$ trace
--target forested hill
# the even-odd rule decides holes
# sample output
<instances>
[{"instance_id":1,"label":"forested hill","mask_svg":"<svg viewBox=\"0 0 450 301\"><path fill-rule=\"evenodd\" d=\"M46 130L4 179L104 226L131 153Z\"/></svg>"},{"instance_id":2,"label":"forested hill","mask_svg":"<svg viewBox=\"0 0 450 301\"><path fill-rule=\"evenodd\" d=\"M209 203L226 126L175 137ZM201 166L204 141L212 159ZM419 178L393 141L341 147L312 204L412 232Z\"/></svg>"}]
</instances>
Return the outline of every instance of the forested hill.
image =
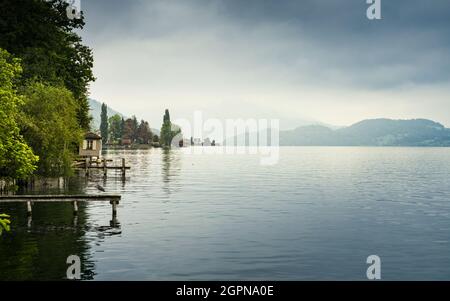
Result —
<instances>
[{"instance_id":1,"label":"forested hill","mask_svg":"<svg viewBox=\"0 0 450 301\"><path fill-rule=\"evenodd\" d=\"M402 120L380 119L371 119L362 121L348 127L335 130L322 126L317 125L300 127L293 130L280 132L280 145L285 146L450 146L450 129L446 128L441 124L433 121L424 119Z\"/></svg>"},{"instance_id":2,"label":"forested hill","mask_svg":"<svg viewBox=\"0 0 450 301\"><path fill-rule=\"evenodd\" d=\"M102 103L94 99L89 99L89 108L90 106L89 112L92 117L92 120L91 125L92 129L97 130L100 128L101 119L100 114L101 116L101 109ZM110 117L117 114L125 119L127 118L127 117L119 112L114 110L109 107L107 107L107 112L109 117Z\"/></svg>"}]
</instances>

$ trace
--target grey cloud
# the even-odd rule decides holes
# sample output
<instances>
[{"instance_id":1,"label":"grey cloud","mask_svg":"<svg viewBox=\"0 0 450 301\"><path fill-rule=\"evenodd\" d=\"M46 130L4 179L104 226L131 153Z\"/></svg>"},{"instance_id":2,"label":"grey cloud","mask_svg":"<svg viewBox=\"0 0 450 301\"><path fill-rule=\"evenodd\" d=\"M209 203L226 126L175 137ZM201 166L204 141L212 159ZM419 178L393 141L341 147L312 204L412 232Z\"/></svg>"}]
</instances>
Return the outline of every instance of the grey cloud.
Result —
<instances>
[{"instance_id":1,"label":"grey cloud","mask_svg":"<svg viewBox=\"0 0 450 301\"><path fill-rule=\"evenodd\" d=\"M182 34L187 37L202 34L221 37L220 45L232 51L244 53L253 49L258 53L263 47L273 54L266 53L264 59L289 77L289 81L312 81L316 78L338 85L346 84L374 88L392 88L403 84L448 81L450 73L449 51L450 2L437 0L431 1L408 0L383 1L383 20L376 22L367 20L365 16L366 2L361 0L338 1L332 0L283 1L247 0L221 0L123 1L94 1L82 3L89 23L87 39L95 45L97 40L106 43L112 40L121 40L125 42L130 39L148 40L163 39L169 35ZM298 68L315 77L302 76L297 73ZM253 44L245 44L248 39Z\"/></svg>"},{"instance_id":2,"label":"grey cloud","mask_svg":"<svg viewBox=\"0 0 450 301\"><path fill-rule=\"evenodd\" d=\"M107 0L82 1L82 7L85 12L87 25L83 34L86 41L96 52L97 77L103 78L102 89L117 78L112 67L127 75L119 79L124 88L138 88L143 85L158 95L175 91L182 93L208 93L212 96L227 94L231 97L241 98L251 94L269 94L286 93L292 95L305 89L330 90L403 91L404 87L438 86L449 85L450 75L450 2L446 0L382 0L382 21L368 21L365 15L367 5L365 0L209 0L133 0L129 1Z\"/></svg>"}]
</instances>

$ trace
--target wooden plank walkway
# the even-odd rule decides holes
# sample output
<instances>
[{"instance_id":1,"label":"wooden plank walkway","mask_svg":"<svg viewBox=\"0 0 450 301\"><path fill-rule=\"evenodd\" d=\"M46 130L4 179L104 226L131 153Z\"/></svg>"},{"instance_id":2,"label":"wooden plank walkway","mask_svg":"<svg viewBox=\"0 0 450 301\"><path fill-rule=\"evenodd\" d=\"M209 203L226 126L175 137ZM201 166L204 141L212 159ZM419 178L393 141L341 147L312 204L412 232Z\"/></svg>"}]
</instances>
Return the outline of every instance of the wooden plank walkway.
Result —
<instances>
[{"instance_id":1,"label":"wooden plank walkway","mask_svg":"<svg viewBox=\"0 0 450 301\"><path fill-rule=\"evenodd\" d=\"M88 171L91 169L103 169L104 176L106 177L107 175L107 170L113 169L114 170L120 170L123 178L125 178L126 174L126 170L130 170L131 168L130 166L126 166L125 160L126 159L122 158L122 164L118 166L110 166L109 167L108 162L113 162L112 160L104 158L100 160L92 161L90 159L86 158L84 162L79 160L79 159L75 161L76 163L74 167L77 169L84 169L85 171L86 176L89 176L90 172Z\"/></svg>"},{"instance_id":2,"label":"wooden plank walkway","mask_svg":"<svg viewBox=\"0 0 450 301\"><path fill-rule=\"evenodd\" d=\"M109 201L112 207L114 217L117 213L117 206L121 199L121 195L112 195L101 194L97 195L6 195L0 195L0 203L27 203L27 212L30 216L32 212L32 203L66 202L73 202L74 212L76 215L78 212L78 202L100 202Z\"/></svg>"}]
</instances>

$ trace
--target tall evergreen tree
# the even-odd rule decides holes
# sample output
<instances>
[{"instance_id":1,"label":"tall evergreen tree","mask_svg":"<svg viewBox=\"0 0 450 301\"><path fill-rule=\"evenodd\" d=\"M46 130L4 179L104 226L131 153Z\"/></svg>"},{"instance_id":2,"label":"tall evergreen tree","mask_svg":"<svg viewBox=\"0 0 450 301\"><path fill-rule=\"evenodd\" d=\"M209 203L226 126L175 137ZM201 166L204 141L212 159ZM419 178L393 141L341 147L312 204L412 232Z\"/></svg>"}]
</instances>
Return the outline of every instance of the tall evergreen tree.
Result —
<instances>
[{"instance_id":1,"label":"tall evergreen tree","mask_svg":"<svg viewBox=\"0 0 450 301\"><path fill-rule=\"evenodd\" d=\"M120 136L122 139L125 133L125 128L126 126L125 119L122 117L120 125Z\"/></svg>"},{"instance_id":2,"label":"tall evergreen tree","mask_svg":"<svg viewBox=\"0 0 450 301\"><path fill-rule=\"evenodd\" d=\"M163 123L161 128L160 139L160 145L164 147L170 147L172 143L173 138L179 134L181 133L181 129L175 125L172 124L170 118L170 114L168 109L166 109L165 112L163 119Z\"/></svg>"},{"instance_id":3,"label":"tall evergreen tree","mask_svg":"<svg viewBox=\"0 0 450 301\"><path fill-rule=\"evenodd\" d=\"M102 138L102 141L105 145L108 141L108 123L107 105L104 103L103 102L101 109L101 119L100 130Z\"/></svg>"},{"instance_id":4,"label":"tall evergreen tree","mask_svg":"<svg viewBox=\"0 0 450 301\"><path fill-rule=\"evenodd\" d=\"M161 128L160 137L160 142L161 146L168 147L170 147L172 139L171 134L171 125L170 114L168 109L166 109L163 118L163 123Z\"/></svg>"},{"instance_id":5,"label":"tall evergreen tree","mask_svg":"<svg viewBox=\"0 0 450 301\"><path fill-rule=\"evenodd\" d=\"M132 118L132 122L131 126L132 132L132 137L131 137L134 143L138 138L138 130L139 124L137 119L136 116L133 115Z\"/></svg>"},{"instance_id":6,"label":"tall evergreen tree","mask_svg":"<svg viewBox=\"0 0 450 301\"><path fill-rule=\"evenodd\" d=\"M121 132L121 124L122 118L117 113L109 118L109 136L110 140L116 141L120 139L122 135Z\"/></svg>"}]
</instances>

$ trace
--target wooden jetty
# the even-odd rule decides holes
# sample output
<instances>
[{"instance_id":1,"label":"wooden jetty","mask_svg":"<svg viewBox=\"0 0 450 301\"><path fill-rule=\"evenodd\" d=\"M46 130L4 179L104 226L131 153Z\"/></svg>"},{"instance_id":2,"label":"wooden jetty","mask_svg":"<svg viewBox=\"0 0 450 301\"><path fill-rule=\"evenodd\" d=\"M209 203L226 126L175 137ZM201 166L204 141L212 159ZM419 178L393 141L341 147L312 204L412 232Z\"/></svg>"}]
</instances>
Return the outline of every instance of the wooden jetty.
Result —
<instances>
[{"instance_id":1,"label":"wooden jetty","mask_svg":"<svg viewBox=\"0 0 450 301\"><path fill-rule=\"evenodd\" d=\"M90 169L102 169L105 177L106 175L107 177L107 171L112 169L113 170L120 170L123 178L126 176L126 170L130 170L131 168L130 166L126 166L124 157L121 161L122 164L119 166L114 166L108 165L108 162L112 162L113 160L108 159L104 158L101 160L92 160L88 158L87 158L83 160L77 160L77 163L76 168L80 169L84 169L85 171L86 176L88 176L90 172L89 173Z\"/></svg>"},{"instance_id":2,"label":"wooden jetty","mask_svg":"<svg viewBox=\"0 0 450 301\"><path fill-rule=\"evenodd\" d=\"M32 205L35 203L39 203L68 202L73 204L74 214L78 214L78 202L100 202L109 201L112 206L113 217L117 216L117 206L121 199L121 195L111 195L101 194L99 195L4 195L6 196L0 195L0 203L26 203L27 207L27 211L28 215L32 215Z\"/></svg>"}]
</instances>

